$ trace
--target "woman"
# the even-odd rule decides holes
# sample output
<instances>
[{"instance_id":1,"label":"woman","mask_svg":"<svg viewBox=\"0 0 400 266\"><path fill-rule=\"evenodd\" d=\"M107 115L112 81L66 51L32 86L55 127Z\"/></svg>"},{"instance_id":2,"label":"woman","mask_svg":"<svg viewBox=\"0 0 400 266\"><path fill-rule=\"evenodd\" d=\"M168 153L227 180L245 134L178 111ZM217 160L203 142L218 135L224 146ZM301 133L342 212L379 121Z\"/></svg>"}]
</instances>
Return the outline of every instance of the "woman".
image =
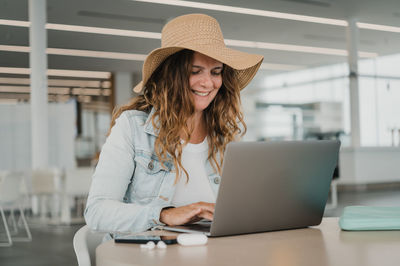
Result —
<instances>
[{"instance_id":1,"label":"woman","mask_svg":"<svg viewBox=\"0 0 400 266\"><path fill-rule=\"evenodd\" d=\"M249 83L256 73L262 61L263 56L249 54L226 48L218 22L214 18L200 14L191 14L175 18L165 25L162 32L162 46L149 54L144 63L141 83L134 88L137 93L143 90L143 94L135 98L127 105L120 108L113 116L109 135L102 149L93 179L85 213L86 222L93 230L110 231L143 231L160 224L177 225L189 223L204 219L212 220L215 200L219 184L225 146L242 134L241 125L246 129L240 109L240 91Z\"/></svg>"}]
</instances>

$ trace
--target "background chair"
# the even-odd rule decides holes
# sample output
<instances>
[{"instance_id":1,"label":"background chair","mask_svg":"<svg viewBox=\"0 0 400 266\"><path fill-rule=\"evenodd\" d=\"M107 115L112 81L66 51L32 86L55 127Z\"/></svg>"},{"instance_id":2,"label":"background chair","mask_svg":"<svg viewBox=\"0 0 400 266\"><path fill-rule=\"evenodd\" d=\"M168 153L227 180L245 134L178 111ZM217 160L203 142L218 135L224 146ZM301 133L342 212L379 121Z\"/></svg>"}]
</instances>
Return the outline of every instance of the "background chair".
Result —
<instances>
[{"instance_id":1,"label":"background chair","mask_svg":"<svg viewBox=\"0 0 400 266\"><path fill-rule=\"evenodd\" d=\"M26 191L26 185L24 181L24 177L22 172L4 172L0 174L0 211L4 225L5 231L6 231L7 241L6 243L0 243L0 246L11 246L13 241L31 241L32 239L31 233L28 226L21 203L24 198L22 191ZM14 211L17 210L20 212L19 218L23 225L25 229L27 237L12 237L8 226L8 222L3 208L7 208L10 212L10 219L12 222L13 228L13 232L18 234L18 224L15 220Z\"/></svg>"},{"instance_id":2,"label":"background chair","mask_svg":"<svg viewBox=\"0 0 400 266\"><path fill-rule=\"evenodd\" d=\"M32 198L32 211L34 215L40 214L40 218L42 222L51 223L59 223L61 212L61 207L62 189L64 180L61 171L57 169L50 169L36 169L32 170L31 175L31 190L30 190ZM50 218L47 217L50 213Z\"/></svg>"},{"instance_id":3,"label":"background chair","mask_svg":"<svg viewBox=\"0 0 400 266\"><path fill-rule=\"evenodd\" d=\"M84 219L83 214L85 208L86 202L90 188L93 172L94 169L90 167L79 167L81 168L70 169L66 170L64 176L64 182L62 202L61 213L61 223L66 224L71 224L84 223Z\"/></svg>"},{"instance_id":4,"label":"background chair","mask_svg":"<svg viewBox=\"0 0 400 266\"><path fill-rule=\"evenodd\" d=\"M97 246L101 243L105 233L92 232L86 224L78 230L75 234L73 240L73 244L78 263L79 266L91 266L95 265L95 250Z\"/></svg>"}]
</instances>

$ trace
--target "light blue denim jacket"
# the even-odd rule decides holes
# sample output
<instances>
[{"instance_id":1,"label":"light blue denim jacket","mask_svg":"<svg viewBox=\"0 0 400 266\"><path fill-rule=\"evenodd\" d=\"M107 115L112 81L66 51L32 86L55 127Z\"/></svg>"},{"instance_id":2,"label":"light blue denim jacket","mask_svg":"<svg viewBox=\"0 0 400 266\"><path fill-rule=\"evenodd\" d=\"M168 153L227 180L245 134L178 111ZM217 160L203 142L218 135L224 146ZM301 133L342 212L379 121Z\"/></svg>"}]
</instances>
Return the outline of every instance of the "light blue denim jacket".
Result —
<instances>
[{"instance_id":1,"label":"light blue denim jacket","mask_svg":"<svg viewBox=\"0 0 400 266\"><path fill-rule=\"evenodd\" d=\"M97 167L93 176L85 213L85 221L91 229L108 232L138 232L147 230L155 226L162 224L159 220L161 209L171 205L171 200L175 191L174 181L176 174L172 162L166 162L167 169L163 168L154 151L154 145L157 134L151 122L151 117L154 112L154 108L149 114L135 110L124 111L116 121L102 149ZM220 181L220 176L215 172L208 160L206 166L207 175L215 196L217 195Z\"/></svg>"}]
</instances>

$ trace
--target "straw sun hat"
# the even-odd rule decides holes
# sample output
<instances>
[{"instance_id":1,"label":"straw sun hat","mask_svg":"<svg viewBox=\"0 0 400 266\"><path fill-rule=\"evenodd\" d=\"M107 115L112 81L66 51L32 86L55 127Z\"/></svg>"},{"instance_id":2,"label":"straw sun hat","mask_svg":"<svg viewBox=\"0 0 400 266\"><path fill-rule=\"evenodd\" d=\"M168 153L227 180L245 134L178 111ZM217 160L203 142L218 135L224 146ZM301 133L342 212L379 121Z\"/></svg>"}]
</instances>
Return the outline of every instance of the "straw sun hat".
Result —
<instances>
[{"instance_id":1,"label":"straw sun hat","mask_svg":"<svg viewBox=\"0 0 400 266\"><path fill-rule=\"evenodd\" d=\"M213 18L207 15L201 14L190 14L177 17L166 24L162 31L161 48L156 49L149 53L144 62L142 73L142 80L134 89L135 92L139 93L158 66L169 56L183 49L189 49L201 53L217 60L229 66L234 69L238 78L240 89L243 89L252 79L255 75L263 60L263 56L259 55L246 53L228 48L225 45L222 33L218 22Z\"/></svg>"}]
</instances>

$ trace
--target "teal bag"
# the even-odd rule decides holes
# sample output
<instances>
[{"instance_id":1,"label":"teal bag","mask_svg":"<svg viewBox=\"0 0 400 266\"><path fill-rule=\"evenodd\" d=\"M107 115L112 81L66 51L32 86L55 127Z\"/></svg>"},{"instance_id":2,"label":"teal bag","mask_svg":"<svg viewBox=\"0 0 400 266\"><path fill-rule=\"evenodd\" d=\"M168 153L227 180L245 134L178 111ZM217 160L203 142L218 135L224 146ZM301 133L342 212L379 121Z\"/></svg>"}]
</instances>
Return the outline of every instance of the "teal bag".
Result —
<instances>
[{"instance_id":1,"label":"teal bag","mask_svg":"<svg viewBox=\"0 0 400 266\"><path fill-rule=\"evenodd\" d=\"M342 230L360 231L375 230L400 230L400 207L383 207L361 206L349 206L344 208L343 212L339 220L339 225Z\"/></svg>"}]
</instances>

